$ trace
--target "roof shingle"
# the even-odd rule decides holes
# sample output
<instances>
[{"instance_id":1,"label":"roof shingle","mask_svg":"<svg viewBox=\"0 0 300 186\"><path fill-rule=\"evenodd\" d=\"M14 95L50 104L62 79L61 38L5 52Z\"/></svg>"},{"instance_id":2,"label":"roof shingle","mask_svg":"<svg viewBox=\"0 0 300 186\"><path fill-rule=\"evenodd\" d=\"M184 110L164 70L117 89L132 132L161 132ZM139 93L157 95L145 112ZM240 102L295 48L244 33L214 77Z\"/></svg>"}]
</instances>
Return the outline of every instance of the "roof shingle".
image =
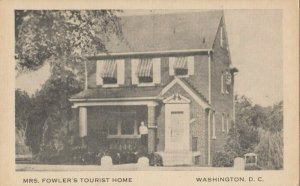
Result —
<instances>
[{"instance_id":1,"label":"roof shingle","mask_svg":"<svg viewBox=\"0 0 300 186\"><path fill-rule=\"evenodd\" d=\"M105 45L109 53L139 52L160 51L182 50L197 49L211 49L215 38L220 21L223 15L223 11L208 11L206 12L178 13L172 14L160 14L136 16L127 16L121 17L121 23L123 32L124 40L120 41L118 38L113 38Z\"/></svg>"}]
</instances>

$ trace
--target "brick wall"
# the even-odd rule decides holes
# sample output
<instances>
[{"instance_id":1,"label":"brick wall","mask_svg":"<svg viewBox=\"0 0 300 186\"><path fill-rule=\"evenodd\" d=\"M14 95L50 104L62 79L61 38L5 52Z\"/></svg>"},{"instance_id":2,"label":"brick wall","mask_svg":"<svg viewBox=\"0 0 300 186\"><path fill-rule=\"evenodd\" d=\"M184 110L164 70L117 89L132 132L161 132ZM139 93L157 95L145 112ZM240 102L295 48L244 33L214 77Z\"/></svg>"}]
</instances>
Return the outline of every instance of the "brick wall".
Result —
<instances>
[{"instance_id":1,"label":"brick wall","mask_svg":"<svg viewBox=\"0 0 300 186\"><path fill-rule=\"evenodd\" d=\"M208 98L208 59L207 54L197 54L196 56L195 54L194 71L194 75L190 76L190 80L193 84L202 94ZM172 78L174 78L169 75L169 57L161 57L161 81L160 85L164 86L168 84ZM92 60L87 63L88 68L88 87L91 88L97 88L96 81L96 60ZM136 86L131 84L131 59L129 58L124 58L125 60L125 82L124 86Z\"/></svg>"},{"instance_id":2,"label":"brick wall","mask_svg":"<svg viewBox=\"0 0 300 186\"><path fill-rule=\"evenodd\" d=\"M229 69L230 60L229 54L227 49L228 43L225 32L225 27L222 33L224 33L223 37L225 37L223 43L225 47L220 47L220 27L219 29L213 47L214 51L211 56L211 102L212 108L215 112L216 134L216 139L211 139L211 158L213 158L215 152L223 149L223 147L226 141L227 136L227 132L222 132L222 113L229 114L229 121L232 121L233 107L233 91L232 86L230 87L229 94L221 94L221 79L222 71ZM211 126L211 135L212 133L212 124ZM224 26L222 22L221 21L221 26ZM225 123L225 131L226 129L226 121ZM228 123L231 124L231 122Z\"/></svg>"}]
</instances>

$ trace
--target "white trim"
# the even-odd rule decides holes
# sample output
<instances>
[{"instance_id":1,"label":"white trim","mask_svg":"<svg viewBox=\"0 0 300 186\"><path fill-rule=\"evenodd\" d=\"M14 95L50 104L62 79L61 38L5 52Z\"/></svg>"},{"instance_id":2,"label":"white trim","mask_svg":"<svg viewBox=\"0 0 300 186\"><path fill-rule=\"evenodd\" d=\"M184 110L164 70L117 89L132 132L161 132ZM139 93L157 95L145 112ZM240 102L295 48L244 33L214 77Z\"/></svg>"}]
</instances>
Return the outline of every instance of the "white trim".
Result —
<instances>
[{"instance_id":1,"label":"white trim","mask_svg":"<svg viewBox=\"0 0 300 186\"><path fill-rule=\"evenodd\" d=\"M80 137L84 137L87 136L87 108L85 107L80 107L79 110L79 135Z\"/></svg>"},{"instance_id":2,"label":"white trim","mask_svg":"<svg viewBox=\"0 0 300 186\"><path fill-rule=\"evenodd\" d=\"M138 84L139 82L138 78L136 73L139 61L140 60L136 58L132 58L131 61L131 83L134 85Z\"/></svg>"},{"instance_id":3,"label":"white trim","mask_svg":"<svg viewBox=\"0 0 300 186\"><path fill-rule=\"evenodd\" d=\"M143 105L152 106L156 106L159 104L153 101L129 101L115 102L111 102L107 101L109 102L84 102L74 103L72 107L73 108L83 107L94 106L113 106L130 105Z\"/></svg>"},{"instance_id":4,"label":"white trim","mask_svg":"<svg viewBox=\"0 0 300 186\"><path fill-rule=\"evenodd\" d=\"M117 84L119 85L123 85L125 82L125 60L123 59L118 59L117 61L116 59L117 67Z\"/></svg>"},{"instance_id":5,"label":"white trim","mask_svg":"<svg viewBox=\"0 0 300 186\"><path fill-rule=\"evenodd\" d=\"M133 101L138 100L153 100L158 98L156 97L128 97L124 98L90 98L86 99L80 98L79 99L75 98L74 99L70 98L69 101L74 102L90 101L120 101L129 100Z\"/></svg>"},{"instance_id":6,"label":"white trim","mask_svg":"<svg viewBox=\"0 0 300 186\"><path fill-rule=\"evenodd\" d=\"M158 84L162 83L161 82L161 58L152 58L153 64L152 69L153 67L153 83Z\"/></svg>"},{"instance_id":7,"label":"white trim","mask_svg":"<svg viewBox=\"0 0 300 186\"><path fill-rule=\"evenodd\" d=\"M119 87L119 84L115 83L113 84L104 84L103 83L102 88L112 88Z\"/></svg>"},{"instance_id":8,"label":"white trim","mask_svg":"<svg viewBox=\"0 0 300 186\"><path fill-rule=\"evenodd\" d=\"M187 98L179 94L174 94L163 100L163 103L168 104L189 104L191 101Z\"/></svg>"},{"instance_id":9,"label":"white trim","mask_svg":"<svg viewBox=\"0 0 300 186\"><path fill-rule=\"evenodd\" d=\"M101 76L101 74L103 67L102 69L103 64L103 60L97 60L96 65L96 85L101 85L103 84L103 80Z\"/></svg>"},{"instance_id":10,"label":"white trim","mask_svg":"<svg viewBox=\"0 0 300 186\"><path fill-rule=\"evenodd\" d=\"M187 61L188 65L187 63L188 67L188 75L194 75L194 65L195 57L193 56L187 56Z\"/></svg>"},{"instance_id":11,"label":"white trim","mask_svg":"<svg viewBox=\"0 0 300 186\"><path fill-rule=\"evenodd\" d=\"M171 88L177 83L178 84L195 100L196 100L197 103L205 109L210 107L209 104L208 104L204 101L197 95L178 78L175 77L173 81L169 83L166 87L164 87L160 94L161 95L163 95Z\"/></svg>"},{"instance_id":12,"label":"white trim","mask_svg":"<svg viewBox=\"0 0 300 186\"><path fill-rule=\"evenodd\" d=\"M136 85L139 87L144 87L155 86L155 83L151 82L149 83L140 83Z\"/></svg>"},{"instance_id":13,"label":"white trim","mask_svg":"<svg viewBox=\"0 0 300 186\"><path fill-rule=\"evenodd\" d=\"M214 50L212 49L189 49L187 50L173 50L157 51L139 52L133 52L115 53L105 53L99 54L92 56L86 56L87 58L98 57L104 57L102 58L111 57L125 56L138 55L143 55L156 54L174 54L183 53L200 52L209 52Z\"/></svg>"},{"instance_id":14,"label":"white trim","mask_svg":"<svg viewBox=\"0 0 300 186\"><path fill-rule=\"evenodd\" d=\"M138 135L134 135L136 134L132 135L108 135L107 138L110 139L119 139L117 138L121 139L134 138L139 138L142 136Z\"/></svg>"}]
</instances>

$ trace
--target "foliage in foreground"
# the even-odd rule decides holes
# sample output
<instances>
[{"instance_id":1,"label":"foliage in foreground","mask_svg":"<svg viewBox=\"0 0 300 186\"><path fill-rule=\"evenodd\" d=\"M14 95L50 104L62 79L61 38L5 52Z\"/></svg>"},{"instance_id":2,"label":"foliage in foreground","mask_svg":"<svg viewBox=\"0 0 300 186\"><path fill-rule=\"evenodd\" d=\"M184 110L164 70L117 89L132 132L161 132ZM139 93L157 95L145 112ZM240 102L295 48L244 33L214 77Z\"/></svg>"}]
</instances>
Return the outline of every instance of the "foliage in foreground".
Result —
<instances>
[{"instance_id":1,"label":"foliage in foreground","mask_svg":"<svg viewBox=\"0 0 300 186\"><path fill-rule=\"evenodd\" d=\"M235 157L240 157L244 158L244 154L253 152L258 155L258 167L265 169L283 169L283 103L282 101L270 107L262 107L258 105L253 105L249 99L244 96L236 99L236 120L232 128L230 129L227 141L223 151L217 154L221 156L213 159L213 165L218 166L226 166L232 162Z\"/></svg>"}]
</instances>

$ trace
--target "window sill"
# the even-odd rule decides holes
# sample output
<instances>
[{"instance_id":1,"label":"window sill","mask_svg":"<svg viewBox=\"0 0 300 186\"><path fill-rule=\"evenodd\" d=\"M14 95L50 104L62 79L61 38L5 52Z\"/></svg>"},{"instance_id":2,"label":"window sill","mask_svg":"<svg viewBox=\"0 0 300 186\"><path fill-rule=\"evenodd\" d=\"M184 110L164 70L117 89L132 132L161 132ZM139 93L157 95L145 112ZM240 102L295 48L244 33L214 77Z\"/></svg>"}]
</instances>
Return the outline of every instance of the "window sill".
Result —
<instances>
[{"instance_id":1,"label":"window sill","mask_svg":"<svg viewBox=\"0 0 300 186\"><path fill-rule=\"evenodd\" d=\"M138 135L108 135L107 138L110 139L119 139L117 138L121 139L132 138L134 139L135 138L139 138L142 136Z\"/></svg>"},{"instance_id":2,"label":"window sill","mask_svg":"<svg viewBox=\"0 0 300 186\"><path fill-rule=\"evenodd\" d=\"M101 86L104 88L108 88L119 87L119 85L117 84L105 84Z\"/></svg>"},{"instance_id":3,"label":"window sill","mask_svg":"<svg viewBox=\"0 0 300 186\"><path fill-rule=\"evenodd\" d=\"M141 83L136 86L141 87L155 86L155 83Z\"/></svg>"}]
</instances>

